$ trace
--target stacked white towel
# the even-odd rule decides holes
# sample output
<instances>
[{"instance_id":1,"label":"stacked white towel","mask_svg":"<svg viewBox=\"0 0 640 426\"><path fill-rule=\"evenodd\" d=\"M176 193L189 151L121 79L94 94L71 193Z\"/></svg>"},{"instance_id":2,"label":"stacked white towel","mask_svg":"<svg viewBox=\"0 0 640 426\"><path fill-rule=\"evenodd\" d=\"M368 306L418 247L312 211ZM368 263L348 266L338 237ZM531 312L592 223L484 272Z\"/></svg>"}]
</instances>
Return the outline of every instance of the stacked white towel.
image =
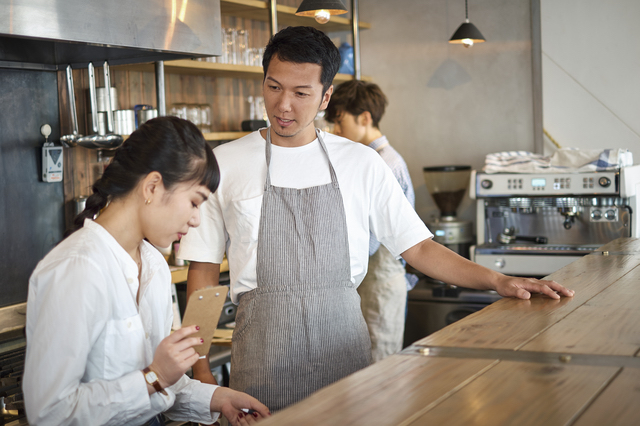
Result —
<instances>
[{"instance_id":1,"label":"stacked white towel","mask_svg":"<svg viewBox=\"0 0 640 426\"><path fill-rule=\"evenodd\" d=\"M576 148L561 148L551 156L545 156L525 151L509 151L493 153L486 156L484 169L484 173L568 173L619 170L619 168L633 165L633 157L631 151L624 149L584 150Z\"/></svg>"}]
</instances>

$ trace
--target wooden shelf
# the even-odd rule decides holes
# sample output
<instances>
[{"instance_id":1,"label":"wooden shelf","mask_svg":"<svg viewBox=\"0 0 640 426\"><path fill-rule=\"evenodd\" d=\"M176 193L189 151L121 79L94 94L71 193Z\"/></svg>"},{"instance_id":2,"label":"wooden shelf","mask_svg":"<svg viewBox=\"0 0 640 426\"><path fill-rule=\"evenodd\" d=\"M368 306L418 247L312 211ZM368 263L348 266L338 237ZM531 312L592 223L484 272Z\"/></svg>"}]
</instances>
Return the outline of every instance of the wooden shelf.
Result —
<instances>
[{"instance_id":1,"label":"wooden shelf","mask_svg":"<svg viewBox=\"0 0 640 426\"><path fill-rule=\"evenodd\" d=\"M234 132L220 132L204 133L205 140L210 141L221 141L234 140L250 134L252 132L239 131Z\"/></svg>"},{"instance_id":2,"label":"wooden shelf","mask_svg":"<svg viewBox=\"0 0 640 426\"><path fill-rule=\"evenodd\" d=\"M188 59L184 60L165 61L165 73L178 74L203 75L213 75L221 77L263 79L263 68L259 66L240 65L206 62ZM118 70L139 71L154 72L154 66L151 62L150 63L137 64L117 66L111 67ZM353 79L353 75L349 74L337 74L334 80L335 83L341 83ZM371 77L363 76L362 80L371 81Z\"/></svg>"},{"instance_id":3,"label":"wooden shelf","mask_svg":"<svg viewBox=\"0 0 640 426\"><path fill-rule=\"evenodd\" d=\"M313 17L302 17L294 15L297 9L293 7L281 5L276 5L278 22L279 26L301 26L299 25L311 26L326 32L347 31L351 31L351 20L340 16L332 16L330 21L325 24L318 24ZM221 14L231 15L241 18L268 22L268 2L264 1L248 0L220 0ZM371 25L365 22L359 21L359 29L370 29Z\"/></svg>"}]
</instances>

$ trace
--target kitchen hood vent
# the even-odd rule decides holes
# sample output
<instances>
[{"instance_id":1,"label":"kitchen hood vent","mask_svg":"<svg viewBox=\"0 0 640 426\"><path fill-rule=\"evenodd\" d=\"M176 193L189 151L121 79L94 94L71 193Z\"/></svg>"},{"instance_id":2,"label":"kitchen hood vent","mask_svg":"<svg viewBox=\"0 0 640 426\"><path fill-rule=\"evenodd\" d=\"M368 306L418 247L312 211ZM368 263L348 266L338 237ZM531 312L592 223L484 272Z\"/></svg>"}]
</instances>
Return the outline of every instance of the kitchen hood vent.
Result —
<instances>
[{"instance_id":1,"label":"kitchen hood vent","mask_svg":"<svg viewBox=\"0 0 640 426\"><path fill-rule=\"evenodd\" d=\"M52 70L63 69L70 64L74 68L85 67L90 62L102 62L106 60L113 65L221 55L221 29L219 0L111 0L106 1L86 0L0 0L0 67Z\"/></svg>"}]
</instances>

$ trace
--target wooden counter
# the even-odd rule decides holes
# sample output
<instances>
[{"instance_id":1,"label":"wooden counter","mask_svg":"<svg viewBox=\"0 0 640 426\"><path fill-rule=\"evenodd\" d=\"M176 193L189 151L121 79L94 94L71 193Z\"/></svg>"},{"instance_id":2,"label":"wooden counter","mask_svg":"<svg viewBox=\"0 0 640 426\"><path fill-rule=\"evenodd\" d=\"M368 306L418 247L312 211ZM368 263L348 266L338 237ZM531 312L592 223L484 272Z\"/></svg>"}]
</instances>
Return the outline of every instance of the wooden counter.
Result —
<instances>
[{"instance_id":1,"label":"wooden counter","mask_svg":"<svg viewBox=\"0 0 640 426\"><path fill-rule=\"evenodd\" d=\"M312 396L264 421L262 425L526 425L640 425L640 264L640 240L626 238L613 241L595 252L557 271L549 277L576 291L575 297L556 300L537 295L529 300L503 299L419 341L399 354L390 357L317 392Z\"/></svg>"}]
</instances>

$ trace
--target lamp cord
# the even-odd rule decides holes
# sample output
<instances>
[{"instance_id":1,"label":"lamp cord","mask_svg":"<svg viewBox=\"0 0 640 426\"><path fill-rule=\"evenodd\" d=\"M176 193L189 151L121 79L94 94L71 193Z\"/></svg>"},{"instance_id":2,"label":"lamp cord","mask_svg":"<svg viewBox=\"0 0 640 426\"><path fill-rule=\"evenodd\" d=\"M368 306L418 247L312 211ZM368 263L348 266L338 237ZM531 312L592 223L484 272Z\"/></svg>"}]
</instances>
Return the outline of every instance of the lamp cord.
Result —
<instances>
[{"instance_id":1,"label":"lamp cord","mask_svg":"<svg viewBox=\"0 0 640 426\"><path fill-rule=\"evenodd\" d=\"M468 22L468 5L467 0L465 0L465 17Z\"/></svg>"}]
</instances>

